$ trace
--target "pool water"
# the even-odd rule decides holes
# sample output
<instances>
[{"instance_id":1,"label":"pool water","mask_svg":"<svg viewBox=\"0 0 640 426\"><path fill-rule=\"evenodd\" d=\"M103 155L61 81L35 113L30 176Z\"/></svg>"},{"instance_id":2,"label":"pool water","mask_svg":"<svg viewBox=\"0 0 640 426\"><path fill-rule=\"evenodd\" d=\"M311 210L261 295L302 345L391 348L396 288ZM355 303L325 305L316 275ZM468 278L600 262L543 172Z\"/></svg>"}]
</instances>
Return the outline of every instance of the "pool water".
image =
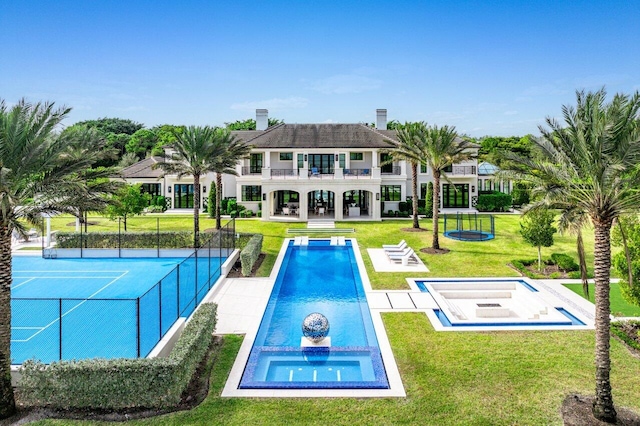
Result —
<instances>
[{"instance_id":1,"label":"pool water","mask_svg":"<svg viewBox=\"0 0 640 426\"><path fill-rule=\"evenodd\" d=\"M385 389L389 387L364 290L350 240L343 246L331 246L328 240L311 240L308 246L295 246L290 241L251 351L239 388L243 389L270 388L380 388ZM319 312L326 316L330 325L330 347L302 347L306 340L302 335L302 320L312 312Z\"/></svg>"}]
</instances>

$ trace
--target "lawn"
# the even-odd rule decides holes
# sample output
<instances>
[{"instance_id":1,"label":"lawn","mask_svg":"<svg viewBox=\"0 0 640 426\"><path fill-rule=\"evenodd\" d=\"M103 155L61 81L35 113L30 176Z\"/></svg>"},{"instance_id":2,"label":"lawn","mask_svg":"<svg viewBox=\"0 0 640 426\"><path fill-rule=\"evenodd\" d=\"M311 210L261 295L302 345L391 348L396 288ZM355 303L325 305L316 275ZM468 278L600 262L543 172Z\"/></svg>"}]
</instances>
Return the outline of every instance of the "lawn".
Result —
<instances>
[{"instance_id":1,"label":"lawn","mask_svg":"<svg viewBox=\"0 0 640 426\"><path fill-rule=\"evenodd\" d=\"M610 305L612 314L621 317L640 317L640 307L629 303L623 299L620 289L620 285L616 283L612 283L610 286ZM582 284L564 284L564 286L583 297ZM594 304L595 289L593 284L589 284L589 300Z\"/></svg>"},{"instance_id":2,"label":"lawn","mask_svg":"<svg viewBox=\"0 0 640 426\"><path fill-rule=\"evenodd\" d=\"M594 333L590 331L546 331L471 333L435 332L423 313L386 313L383 318L407 394L406 398L357 399L353 398L276 398L221 398L220 394L241 343L240 336L227 336L220 356L213 370L209 397L193 410L130 422L134 425L267 425L296 424L315 425L407 424L442 425L546 425L562 423L559 411L563 398L572 391L591 395L594 391L593 364ZM612 382L616 404L640 410L637 390L640 385L640 363L615 339L612 343ZM38 425L83 425L91 422L59 421L48 420L34 423Z\"/></svg>"},{"instance_id":3,"label":"lawn","mask_svg":"<svg viewBox=\"0 0 640 426\"><path fill-rule=\"evenodd\" d=\"M407 394L407 398L358 399L352 398L315 399L221 398L220 394L243 339L238 336L226 336L220 357L213 370L209 397L193 410L132 422L137 425L168 425L325 424L346 425L361 424L494 425L561 424L560 408L563 398L570 393L593 394L595 387L593 360L594 354L594 331L458 332L435 332L423 313L385 313L383 319ZM518 234L519 216L499 214L496 218L496 239L488 242L461 242L441 237L440 244L452 251L444 256L418 253L430 270L425 277L516 276L516 272L506 265L513 259L536 257L536 248L526 246ZM366 249L405 239L416 251L431 244L431 221L420 221L426 232L406 232L412 223L403 219L380 222L353 222L336 224L341 227L353 227L373 286L377 289L407 289L406 279L410 274L374 272ZM640 364L618 340L612 340L612 381L615 404L639 411ZM269 275L288 228L299 225L244 219L236 222L237 232L260 232L265 235L263 251L267 256L259 271L260 276ZM545 257L556 251L570 254L577 260L574 237L556 235L554 247L542 249ZM192 223L186 218L170 217L174 229L190 229ZM593 263L593 233L589 230L585 236L589 264ZM48 425L91 424L87 422L45 420L35 424ZM202 229L213 227L213 221L204 218Z\"/></svg>"}]
</instances>

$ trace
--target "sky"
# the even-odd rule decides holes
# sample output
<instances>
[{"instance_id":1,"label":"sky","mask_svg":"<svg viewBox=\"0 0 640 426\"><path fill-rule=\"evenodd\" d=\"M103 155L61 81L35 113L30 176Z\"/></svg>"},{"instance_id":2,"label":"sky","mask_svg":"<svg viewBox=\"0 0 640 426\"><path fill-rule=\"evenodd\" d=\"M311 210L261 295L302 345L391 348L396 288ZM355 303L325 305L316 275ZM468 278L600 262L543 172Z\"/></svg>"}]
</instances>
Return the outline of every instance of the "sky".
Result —
<instances>
[{"instance_id":1,"label":"sky","mask_svg":"<svg viewBox=\"0 0 640 426\"><path fill-rule=\"evenodd\" d=\"M3 0L0 7L0 97L10 105L23 98L33 102L50 101L73 108L63 124L106 117L126 118L150 127L163 124L212 126L255 117L255 108L268 108L270 117L289 123L374 123L376 108L387 108L389 121L425 121L430 124L455 126L458 132L475 137L537 134L546 117L561 118L563 105L575 105L576 90L596 91L604 86L609 94L640 91L640 2L633 0L533 0L313 1L254 0L177 1Z\"/></svg>"}]
</instances>

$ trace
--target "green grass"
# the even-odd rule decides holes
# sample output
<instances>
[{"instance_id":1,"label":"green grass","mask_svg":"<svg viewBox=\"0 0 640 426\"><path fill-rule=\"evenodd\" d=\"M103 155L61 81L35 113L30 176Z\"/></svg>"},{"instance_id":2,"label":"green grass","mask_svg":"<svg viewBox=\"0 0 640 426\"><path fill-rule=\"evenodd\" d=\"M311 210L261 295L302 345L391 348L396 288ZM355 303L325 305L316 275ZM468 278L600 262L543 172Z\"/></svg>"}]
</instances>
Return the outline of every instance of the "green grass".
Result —
<instances>
[{"instance_id":1,"label":"green grass","mask_svg":"<svg viewBox=\"0 0 640 426\"><path fill-rule=\"evenodd\" d=\"M594 389L593 364L594 333L590 331L549 331L462 333L435 332L423 313L386 313L383 318L407 394L407 398L221 398L220 394L240 346L242 337L226 336L222 351L212 373L210 393L206 400L195 409L144 420L132 421L131 425L298 425L422 424L427 425L541 425L562 424L559 409L564 396L573 392L592 394ZM616 404L640 410L640 401L637 397L637 390L640 385L640 363L615 339L612 343L612 385ZM62 420L48 420L34 423L38 425L81 425L94 423Z\"/></svg>"},{"instance_id":2,"label":"green grass","mask_svg":"<svg viewBox=\"0 0 640 426\"><path fill-rule=\"evenodd\" d=\"M610 307L613 315L623 317L640 317L640 307L629 303L623 299L620 289L620 285L616 283L610 283ZM582 288L582 284L565 284L563 285L584 298L584 294ZM594 284L589 284L589 300L594 304L595 291Z\"/></svg>"},{"instance_id":3,"label":"green grass","mask_svg":"<svg viewBox=\"0 0 640 426\"><path fill-rule=\"evenodd\" d=\"M435 332L423 313L385 313L383 319L407 394L406 398L357 399L353 398L221 398L220 394L239 349L242 337L226 335L221 354L212 372L210 393L206 400L195 409L131 423L135 425L226 425L265 424L352 425L367 424L483 425L536 425L561 424L560 408L563 398L570 393L593 394L595 387L593 360L594 354L594 331ZM440 245L452 251L445 255L418 254L430 270L424 277L516 276L517 272L506 266L512 259L536 257L536 249L526 245L518 233L520 217L512 215L496 215L496 239L488 242L461 242L440 237ZM417 251L431 245L431 220L422 220L421 225L427 232L408 232L402 229L411 227L411 220L392 220L381 222L340 222L336 226L356 228L355 234L372 284L375 289L407 289L406 278L414 274L374 272L366 250L404 239ZM640 363L616 340L611 341L612 370L611 375L615 404L639 411ZM259 232L264 234L263 251L267 256L258 273L262 276L269 275L289 227L303 227L304 224L265 222L255 219L236 220L237 232ZM543 249L543 257L555 252L567 253L577 259L575 238L556 234L554 246ZM162 217L164 227L175 229L192 229L191 217ZM584 234L589 264L593 264L593 232L588 231ZM36 423L42 425L69 425L94 423L62 420L46 420ZM147 217L132 227L155 229L155 218ZM202 229L213 227L215 222L203 218ZM101 222L96 227L113 228L113 223Z\"/></svg>"}]
</instances>

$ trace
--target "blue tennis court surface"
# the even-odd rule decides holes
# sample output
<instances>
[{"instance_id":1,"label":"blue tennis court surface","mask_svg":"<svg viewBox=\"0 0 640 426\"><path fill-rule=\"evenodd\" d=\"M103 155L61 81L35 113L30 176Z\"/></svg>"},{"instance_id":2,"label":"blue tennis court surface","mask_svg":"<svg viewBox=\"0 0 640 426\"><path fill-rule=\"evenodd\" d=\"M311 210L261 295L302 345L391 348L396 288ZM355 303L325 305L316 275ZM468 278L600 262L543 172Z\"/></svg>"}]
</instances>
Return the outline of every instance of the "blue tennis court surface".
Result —
<instances>
[{"instance_id":1,"label":"blue tennis court surface","mask_svg":"<svg viewBox=\"0 0 640 426\"><path fill-rule=\"evenodd\" d=\"M11 342L12 364L20 364L28 359L37 359L46 363L61 359L135 357L146 356L178 318L190 315L220 275L221 258L192 256L188 258L87 259L44 259L37 257L13 257L12 312L12 338Z\"/></svg>"}]
</instances>

